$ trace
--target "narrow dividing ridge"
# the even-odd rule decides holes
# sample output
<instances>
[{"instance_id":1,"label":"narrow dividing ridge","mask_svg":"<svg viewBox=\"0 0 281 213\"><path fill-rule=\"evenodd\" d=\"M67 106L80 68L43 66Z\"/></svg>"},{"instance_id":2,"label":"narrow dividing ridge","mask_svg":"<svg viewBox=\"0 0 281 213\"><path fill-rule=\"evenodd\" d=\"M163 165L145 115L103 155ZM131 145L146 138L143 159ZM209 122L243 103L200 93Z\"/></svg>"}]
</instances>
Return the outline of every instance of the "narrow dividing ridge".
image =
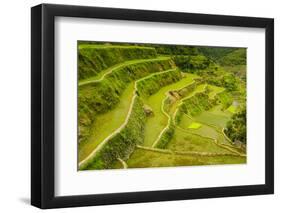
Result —
<instances>
[{"instance_id":1,"label":"narrow dividing ridge","mask_svg":"<svg viewBox=\"0 0 281 213\"><path fill-rule=\"evenodd\" d=\"M123 160L121 158L117 158L117 159L122 165L124 169L127 169L128 167L127 163Z\"/></svg>"}]
</instances>

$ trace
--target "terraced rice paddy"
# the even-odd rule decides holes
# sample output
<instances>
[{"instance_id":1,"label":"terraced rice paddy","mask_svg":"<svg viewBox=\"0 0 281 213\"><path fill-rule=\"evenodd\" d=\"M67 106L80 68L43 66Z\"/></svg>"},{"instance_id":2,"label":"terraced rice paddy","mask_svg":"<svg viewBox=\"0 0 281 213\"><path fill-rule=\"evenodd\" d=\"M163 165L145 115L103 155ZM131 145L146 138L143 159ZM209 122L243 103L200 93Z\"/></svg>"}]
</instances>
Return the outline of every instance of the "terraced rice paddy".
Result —
<instances>
[{"instance_id":1,"label":"terraced rice paddy","mask_svg":"<svg viewBox=\"0 0 281 213\"><path fill-rule=\"evenodd\" d=\"M188 72L178 66L174 55L168 55L158 54L157 48L144 46L128 45L119 45L91 43L81 43L78 48L79 56L79 101L78 110L79 120L78 166L80 170L126 168L167 167L172 166L185 166L246 163L246 152L235 145L223 132L231 118L240 110L239 103L231 99L232 93L222 86L214 85L200 74ZM211 69L215 65L200 68L200 63L207 63L201 57L199 62L196 62L196 66L203 70Z\"/></svg>"},{"instance_id":2,"label":"terraced rice paddy","mask_svg":"<svg viewBox=\"0 0 281 213\"><path fill-rule=\"evenodd\" d=\"M190 129L199 129L202 125L200 123L196 122L192 122L188 127Z\"/></svg>"},{"instance_id":3,"label":"terraced rice paddy","mask_svg":"<svg viewBox=\"0 0 281 213\"><path fill-rule=\"evenodd\" d=\"M193 75L189 75L187 76L181 80L173 84L167 86L158 91L157 93L151 96L147 99L144 99L144 103L148 105L152 109L153 113L153 116L149 117L146 124L144 136L144 145L149 146L153 145L153 144L163 129L167 126L169 118L164 112L163 114L162 107L163 101L166 97L166 93L171 90L176 90L185 86L192 83L195 76Z\"/></svg>"},{"instance_id":4,"label":"terraced rice paddy","mask_svg":"<svg viewBox=\"0 0 281 213\"><path fill-rule=\"evenodd\" d=\"M236 164L245 163L245 157L233 156L222 155L214 156L208 156L188 154L177 154L163 153L152 151L145 150L137 148L130 158L127 162L128 168L139 168L160 167L183 166L209 165L226 164ZM115 168L123 168L122 165L115 164Z\"/></svg>"}]
</instances>

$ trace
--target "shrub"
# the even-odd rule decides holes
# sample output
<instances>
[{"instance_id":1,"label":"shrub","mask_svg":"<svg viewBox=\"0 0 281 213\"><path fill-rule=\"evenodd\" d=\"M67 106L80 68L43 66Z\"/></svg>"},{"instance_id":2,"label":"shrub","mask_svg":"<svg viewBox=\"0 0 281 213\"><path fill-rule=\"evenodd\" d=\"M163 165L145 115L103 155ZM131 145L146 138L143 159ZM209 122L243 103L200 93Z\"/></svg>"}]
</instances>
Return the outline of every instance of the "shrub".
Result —
<instances>
[{"instance_id":1,"label":"shrub","mask_svg":"<svg viewBox=\"0 0 281 213\"><path fill-rule=\"evenodd\" d=\"M223 108L223 109L227 109L233 102L233 96L226 91L223 92L218 94L217 93L216 97L219 103L222 104Z\"/></svg>"},{"instance_id":2,"label":"shrub","mask_svg":"<svg viewBox=\"0 0 281 213\"><path fill-rule=\"evenodd\" d=\"M225 132L226 134L233 142L238 141L242 142L242 143L246 144L246 108L245 108L239 112L238 113L233 115L231 120L227 123L227 127Z\"/></svg>"},{"instance_id":3,"label":"shrub","mask_svg":"<svg viewBox=\"0 0 281 213\"><path fill-rule=\"evenodd\" d=\"M202 55L197 55L195 56L174 56L173 59L174 60L176 65L184 71L186 72L197 73L199 69L200 70L205 69L210 65L211 61L206 57Z\"/></svg>"},{"instance_id":4,"label":"shrub","mask_svg":"<svg viewBox=\"0 0 281 213\"><path fill-rule=\"evenodd\" d=\"M156 148L164 149L166 148L168 144L171 140L174 134L175 130L175 126L171 124L169 126L162 135L159 141L156 146Z\"/></svg>"},{"instance_id":5,"label":"shrub","mask_svg":"<svg viewBox=\"0 0 281 213\"><path fill-rule=\"evenodd\" d=\"M167 85L180 80L182 78L181 73L179 70L173 70L175 71L170 71L154 75L149 78L143 80L139 82L138 81L137 87L139 94L143 95L144 96L149 96L157 92L158 90Z\"/></svg>"},{"instance_id":6,"label":"shrub","mask_svg":"<svg viewBox=\"0 0 281 213\"><path fill-rule=\"evenodd\" d=\"M184 100L182 105L180 106L180 110L184 113L194 116L205 110L208 110L216 104L216 101L214 100L210 100L207 92L202 92L204 93L197 93L193 96L189 98Z\"/></svg>"}]
</instances>

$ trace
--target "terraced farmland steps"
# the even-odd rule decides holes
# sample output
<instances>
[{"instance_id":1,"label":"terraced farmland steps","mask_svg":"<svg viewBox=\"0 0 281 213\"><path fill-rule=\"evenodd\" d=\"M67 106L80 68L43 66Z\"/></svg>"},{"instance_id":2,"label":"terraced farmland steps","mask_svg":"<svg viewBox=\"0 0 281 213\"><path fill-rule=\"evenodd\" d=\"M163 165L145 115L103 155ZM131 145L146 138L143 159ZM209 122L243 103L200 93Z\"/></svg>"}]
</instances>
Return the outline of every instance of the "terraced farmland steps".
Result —
<instances>
[{"instance_id":1,"label":"terraced farmland steps","mask_svg":"<svg viewBox=\"0 0 281 213\"><path fill-rule=\"evenodd\" d=\"M88 156L79 162L79 167L84 167L85 164L87 164L87 162L94 158L96 154L100 151L107 142L121 131L127 124L131 115L135 99L137 98L138 84L140 82L148 79L153 77L154 76L158 75L162 75L166 73L173 72L177 71L176 67L175 69L172 69L155 73L149 74L151 75L142 78L136 81L135 80L134 87L133 96L130 102L130 106L125 120L122 124L121 126L120 126L116 129L104 139L102 140L104 141L100 142Z\"/></svg>"},{"instance_id":2,"label":"terraced farmland steps","mask_svg":"<svg viewBox=\"0 0 281 213\"><path fill-rule=\"evenodd\" d=\"M170 69L174 66L169 57L164 57L154 60L145 60L145 62L137 63L119 67L106 74L104 78L97 81L93 81L89 83L79 86L79 114L80 124L86 123L88 122L87 126L81 124L79 128L83 127L83 135L84 140L79 145L79 161L80 161L87 157L94 148L108 135L123 123L128 113L129 107L128 100L132 99L134 92L134 83L138 78L142 78L157 72L162 72L166 69ZM95 111L98 109L106 109L101 112L92 113L91 111ZM95 119L90 125L88 121L93 119ZM95 132L95 134L91 133Z\"/></svg>"},{"instance_id":3,"label":"terraced farmland steps","mask_svg":"<svg viewBox=\"0 0 281 213\"><path fill-rule=\"evenodd\" d=\"M97 75L96 76L85 79L79 81L79 87L82 86L96 82L99 82L105 79L105 77L116 70L130 65L139 64L146 62L161 61L170 59L170 57L156 57L158 58L148 59L138 59L127 61L126 61L122 63L117 64L109 68L102 71Z\"/></svg>"},{"instance_id":4,"label":"terraced farmland steps","mask_svg":"<svg viewBox=\"0 0 281 213\"><path fill-rule=\"evenodd\" d=\"M99 45L85 44L78 45L79 55L78 73L79 83L79 161L79 170L98 169L112 169L115 162L124 169L142 167L175 166L238 163L244 163L247 156L234 147L223 131L231 115L222 113L223 121L216 122L217 113L209 111L210 107L217 103L219 93L224 93L224 108L227 101L227 96L229 91L227 86L219 87L213 85L222 85L212 81L208 81L204 72L217 80L210 67L200 71L192 70L201 77L192 74L183 67L180 71L175 65L181 66L176 59L177 55L169 56L161 56L156 54L160 49L152 46L148 47L139 45L113 45L109 43ZM192 64L196 62L199 70L204 61L200 60L200 55L187 62ZM191 121L182 121L180 115L184 118L188 117ZM199 125L190 125L192 121ZM212 117L209 122L206 116ZM216 70L224 74L221 70Z\"/></svg>"},{"instance_id":5,"label":"terraced farmland steps","mask_svg":"<svg viewBox=\"0 0 281 213\"><path fill-rule=\"evenodd\" d=\"M205 152L199 151L178 151L169 149L165 149L155 148L157 144L157 139L154 143L152 147L138 145L136 148L165 154L176 155L198 156L214 157L218 157L229 156L244 158L246 157L246 155L242 153L237 151L234 147L229 144L223 144L219 143L217 139L212 137L203 136L199 134L188 132L188 131L177 126L176 128L180 129L182 131L187 131L188 134L197 135L198 137L205 138L211 140L214 144L214 146L217 146L226 151L222 152L213 152L203 151ZM201 84L200 89L195 90L185 97L180 100L180 104L177 104L176 111L178 110L178 106L181 105L184 100L188 99L201 92L201 93L204 92L208 85L202 85ZM176 115L166 112L164 109L165 100L168 98L166 96L166 98L162 100L161 110L164 115L169 118L169 124L172 120L175 124L174 117ZM226 137L220 131L217 126L207 124L205 124L211 128L214 128L214 130L224 137ZM208 96L212 99L216 96L212 90L212 94ZM225 90L223 89L216 88L218 94L219 93L223 91ZM163 134L164 130L163 130L159 136ZM168 125L164 128L166 129L169 125ZM193 119L195 121L192 117L189 118ZM167 92L166 95L168 96ZM190 115L185 115L188 116Z\"/></svg>"},{"instance_id":6,"label":"terraced farmland steps","mask_svg":"<svg viewBox=\"0 0 281 213\"><path fill-rule=\"evenodd\" d=\"M154 48L146 47L133 46L111 45L102 45L82 44L78 45L78 51L79 63L78 65L79 71L78 75L79 81L98 75L104 70L117 64L125 62L130 60L143 59L150 59L158 57Z\"/></svg>"},{"instance_id":7,"label":"terraced farmland steps","mask_svg":"<svg viewBox=\"0 0 281 213\"><path fill-rule=\"evenodd\" d=\"M161 111L168 119L167 125L163 129L160 133L159 135L152 145L152 147L156 147L164 133L169 129L169 126L173 123L174 125L174 122L171 121L173 120L172 117L173 111L169 113L165 111L164 107L165 103L165 102L168 98L168 94L166 92L166 98L164 99L163 100L161 104ZM189 94L188 96L183 98L184 99L179 100L179 104L173 104L177 106L176 109L177 111L178 105L180 105L181 104L183 100L187 99L194 96L196 94L200 92L204 92L207 85L203 84L202 84ZM195 83L195 81L191 81L190 84L183 86L186 87ZM174 88L175 90L179 90L183 88Z\"/></svg>"},{"instance_id":8,"label":"terraced farmland steps","mask_svg":"<svg viewBox=\"0 0 281 213\"><path fill-rule=\"evenodd\" d=\"M153 116L152 116L147 119L145 131L145 138L144 145L147 146L152 146L159 137L159 134L161 138L161 132L163 132L165 128L169 123L169 119L163 110L163 101L165 101L166 95L169 91L181 89L181 88L185 87L194 83L194 79L198 77L197 76L190 74L188 74L180 80L170 84L163 87L154 94L149 97L148 98L143 100L145 104L152 108L153 114Z\"/></svg>"},{"instance_id":9,"label":"terraced farmland steps","mask_svg":"<svg viewBox=\"0 0 281 213\"><path fill-rule=\"evenodd\" d=\"M168 129L172 121L174 125L175 123L174 119L175 115L170 115L174 113L172 112L169 113L165 111L164 107L165 101L168 97L165 99L163 99L161 107L162 113L168 117L168 123L166 127L162 130L158 137L153 144L152 147L156 147L164 132ZM201 89L199 89L195 90L188 95L188 96L181 99L179 104L177 104L177 107L183 103L183 101L188 99L192 97L198 93L203 92L204 92L207 86L208 85L202 85ZM210 137L206 137L214 141L217 145L230 151L236 154L241 155L241 154L234 150L233 149L229 144L229 146L225 146L218 143L217 139ZM224 90L222 89L217 89L217 93L221 92ZM209 98L215 98L213 97L217 94L212 94L212 97ZM210 128L214 128L214 126L208 125ZM182 130L179 126L175 126L178 128ZM176 114L178 109L178 107L175 113ZM219 134L221 134L224 136L220 131ZM192 119L194 118L188 117ZM194 134L196 133L191 133ZM175 103L174 105L176 105ZM187 114L186 116L188 116ZM199 136L201 136L200 134Z\"/></svg>"}]
</instances>

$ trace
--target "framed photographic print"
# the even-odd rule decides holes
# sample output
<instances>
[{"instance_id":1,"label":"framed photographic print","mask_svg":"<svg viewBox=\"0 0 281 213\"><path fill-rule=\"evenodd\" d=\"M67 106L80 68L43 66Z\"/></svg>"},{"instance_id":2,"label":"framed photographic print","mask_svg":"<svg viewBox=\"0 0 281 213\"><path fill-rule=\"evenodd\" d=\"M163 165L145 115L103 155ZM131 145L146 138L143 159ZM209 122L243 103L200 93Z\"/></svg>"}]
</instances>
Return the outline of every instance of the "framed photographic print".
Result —
<instances>
[{"instance_id":1,"label":"framed photographic print","mask_svg":"<svg viewBox=\"0 0 281 213\"><path fill-rule=\"evenodd\" d=\"M273 150L274 132L274 20L269 18L245 17L107 8L42 4L31 8L32 68L32 109L31 204L41 208L51 208L144 202L266 194L271 194L274 190L274 154Z\"/></svg>"}]
</instances>

